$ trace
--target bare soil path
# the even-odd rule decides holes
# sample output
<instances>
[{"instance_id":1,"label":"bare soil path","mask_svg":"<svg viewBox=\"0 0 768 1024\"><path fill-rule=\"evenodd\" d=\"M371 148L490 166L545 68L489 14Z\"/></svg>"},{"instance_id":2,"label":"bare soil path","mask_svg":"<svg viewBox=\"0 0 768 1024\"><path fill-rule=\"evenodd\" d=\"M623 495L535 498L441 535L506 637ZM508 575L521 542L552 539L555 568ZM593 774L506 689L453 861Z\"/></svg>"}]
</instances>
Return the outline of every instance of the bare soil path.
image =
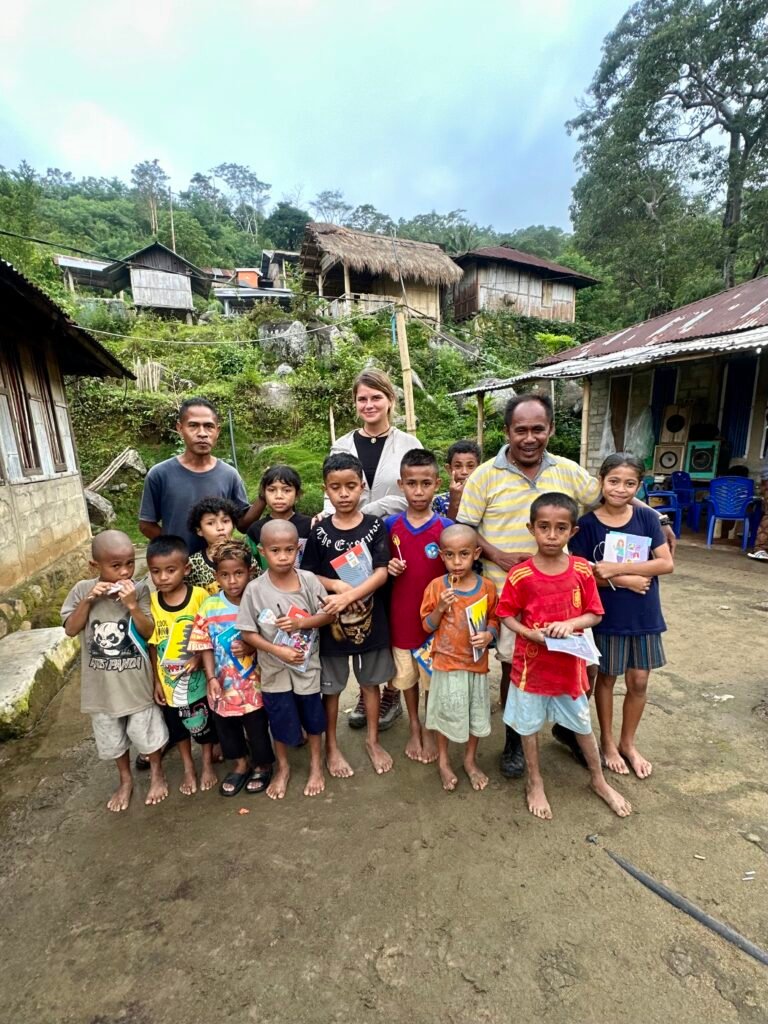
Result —
<instances>
[{"instance_id":1,"label":"bare soil path","mask_svg":"<svg viewBox=\"0 0 768 1024\"><path fill-rule=\"evenodd\" d=\"M501 715L495 714L493 736L480 745L480 762L492 777L487 791L474 794L463 775L456 793L443 794L435 767L415 766L402 755L407 732L403 721L383 737L397 764L391 775L376 778L366 760L361 735L342 729L346 752L357 774L350 780L329 780L324 797L302 797L306 755L297 751L289 796L278 804L260 796L224 800L215 792L182 798L178 757L167 758L172 794L159 808L143 807L144 778L126 815L105 811L114 769L97 761L87 719L79 714L77 681L64 688L33 736L0 747L0 891L3 949L0 959L0 1019L17 1024L323 1024L336 1021L366 1024L523 1024L544 1018L552 1024L768 1022L768 970L646 890L609 860L603 846L615 851L768 949L768 566L751 563L733 551L683 547L676 575L663 584L669 666L655 675L641 739L656 768L650 780L616 779L637 810L629 820L618 820L586 790L587 775L551 740L544 741L541 758L556 818L545 824L525 812L521 783L503 781L495 768L502 741Z\"/></svg>"}]
</instances>

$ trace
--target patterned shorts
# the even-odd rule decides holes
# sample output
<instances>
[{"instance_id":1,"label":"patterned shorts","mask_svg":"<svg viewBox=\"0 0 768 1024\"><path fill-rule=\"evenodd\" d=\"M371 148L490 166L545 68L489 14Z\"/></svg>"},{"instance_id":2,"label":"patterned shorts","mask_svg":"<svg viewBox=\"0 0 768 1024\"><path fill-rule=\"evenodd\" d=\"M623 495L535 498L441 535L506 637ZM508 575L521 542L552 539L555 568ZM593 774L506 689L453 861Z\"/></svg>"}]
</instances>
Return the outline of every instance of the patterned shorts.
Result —
<instances>
[{"instance_id":1,"label":"patterned shorts","mask_svg":"<svg viewBox=\"0 0 768 1024\"><path fill-rule=\"evenodd\" d=\"M601 655L599 670L602 674L613 676L623 675L628 669L652 670L663 667L667 663L660 634L649 634L633 636L612 635L595 632L594 639Z\"/></svg>"}]
</instances>

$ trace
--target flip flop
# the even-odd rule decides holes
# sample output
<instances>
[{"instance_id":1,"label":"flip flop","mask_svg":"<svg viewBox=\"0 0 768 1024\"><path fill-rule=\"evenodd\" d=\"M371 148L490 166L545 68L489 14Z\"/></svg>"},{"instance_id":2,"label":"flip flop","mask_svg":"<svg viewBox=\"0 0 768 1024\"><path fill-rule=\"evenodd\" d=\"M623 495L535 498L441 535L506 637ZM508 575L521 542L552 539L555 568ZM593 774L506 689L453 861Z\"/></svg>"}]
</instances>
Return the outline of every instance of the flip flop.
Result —
<instances>
[{"instance_id":1,"label":"flip flop","mask_svg":"<svg viewBox=\"0 0 768 1024\"><path fill-rule=\"evenodd\" d=\"M247 781L249 776L249 772L241 773L237 773L233 772L226 775L219 787L219 793L224 797L234 797L240 792ZM228 784L234 787L230 790L225 790L224 786Z\"/></svg>"},{"instance_id":2,"label":"flip flop","mask_svg":"<svg viewBox=\"0 0 768 1024\"><path fill-rule=\"evenodd\" d=\"M768 552L764 550L759 550L754 552L746 554L751 559L761 561L768 561Z\"/></svg>"},{"instance_id":3,"label":"flip flop","mask_svg":"<svg viewBox=\"0 0 768 1024\"><path fill-rule=\"evenodd\" d=\"M255 769L251 773L246 784L246 791L250 794L257 794L263 792L268 786L272 778L273 773L272 769L263 770ZM256 786L251 786L251 783L256 783Z\"/></svg>"}]
</instances>

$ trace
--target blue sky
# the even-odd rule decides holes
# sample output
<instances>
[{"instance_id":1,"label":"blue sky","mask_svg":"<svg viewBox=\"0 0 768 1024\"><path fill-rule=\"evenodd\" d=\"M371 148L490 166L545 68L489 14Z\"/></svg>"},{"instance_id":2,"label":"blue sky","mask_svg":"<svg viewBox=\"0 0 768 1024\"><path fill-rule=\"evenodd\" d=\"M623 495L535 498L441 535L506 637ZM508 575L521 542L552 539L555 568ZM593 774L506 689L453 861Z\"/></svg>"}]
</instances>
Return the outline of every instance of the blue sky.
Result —
<instances>
[{"instance_id":1,"label":"blue sky","mask_svg":"<svg viewBox=\"0 0 768 1024\"><path fill-rule=\"evenodd\" d=\"M74 173L128 177L132 164L157 156L177 189L184 188L191 174L225 161L247 164L273 186L273 200L299 193L305 206L320 189L340 188L353 204L369 202L395 217L464 207L470 219L507 230L536 222L567 227L575 145L564 129L597 66L602 40L627 7L627 0L329 0L276 0L220 5L194 0L134 0L130 3L28 0L5 6L0 24L0 163L14 167L23 157L39 169L54 165Z\"/></svg>"}]
</instances>

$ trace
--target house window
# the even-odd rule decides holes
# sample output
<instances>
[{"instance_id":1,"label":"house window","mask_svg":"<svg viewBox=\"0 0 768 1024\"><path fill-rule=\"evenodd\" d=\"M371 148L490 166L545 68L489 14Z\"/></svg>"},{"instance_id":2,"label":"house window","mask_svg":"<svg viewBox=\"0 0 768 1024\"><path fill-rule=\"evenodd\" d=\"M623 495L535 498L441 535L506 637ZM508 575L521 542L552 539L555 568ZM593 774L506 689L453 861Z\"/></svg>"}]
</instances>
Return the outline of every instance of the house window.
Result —
<instances>
[{"instance_id":1,"label":"house window","mask_svg":"<svg viewBox=\"0 0 768 1024\"><path fill-rule=\"evenodd\" d=\"M34 475L42 472L39 450L33 427L31 409L17 352L8 351L0 362L0 393L6 394L10 410L12 423L18 447L18 458L23 475Z\"/></svg>"},{"instance_id":2,"label":"house window","mask_svg":"<svg viewBox=\"0 0 768 1024\"><path fill-rule=\"evenodd\" d=\"M56 415L56 407L52 391L50 377L44 354L35 354L33 361L33 379L34 389L29 396L31 400L39 403L50 447L51 457L55 472L62 472L67 470L66 459Z\"/></svg>"}]
</instances>

